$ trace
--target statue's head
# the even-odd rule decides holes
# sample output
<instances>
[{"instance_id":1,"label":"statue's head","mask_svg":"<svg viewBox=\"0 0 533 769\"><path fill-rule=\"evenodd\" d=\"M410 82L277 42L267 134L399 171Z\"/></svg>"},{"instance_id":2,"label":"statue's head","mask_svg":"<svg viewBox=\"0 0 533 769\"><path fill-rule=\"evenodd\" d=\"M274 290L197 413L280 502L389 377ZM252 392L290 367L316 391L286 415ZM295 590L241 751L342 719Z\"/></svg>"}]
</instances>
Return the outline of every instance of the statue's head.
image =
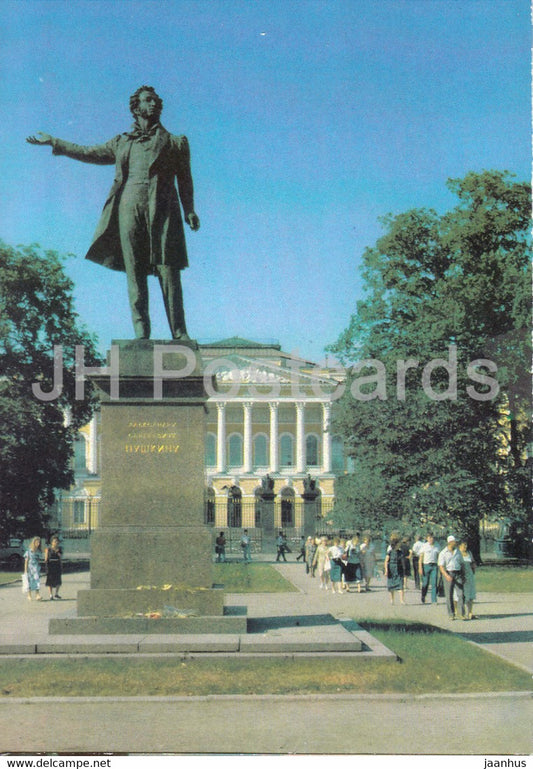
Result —
<instances>
[{"instance_id":1,"label":"statue's head","mask_svg":"<svg viewBox=\"0 0 533 769\"><path fill-rule=\"evenodd\" d=\"M163 101L152 86L142 85L131 96L129 102L130 110L133 116L137 118L137 112L139 107L140 97L143 92L147 92L154 97L156 103L157 113L157 118L158 120L163 108Z\"/></svg>"}]
</instances>

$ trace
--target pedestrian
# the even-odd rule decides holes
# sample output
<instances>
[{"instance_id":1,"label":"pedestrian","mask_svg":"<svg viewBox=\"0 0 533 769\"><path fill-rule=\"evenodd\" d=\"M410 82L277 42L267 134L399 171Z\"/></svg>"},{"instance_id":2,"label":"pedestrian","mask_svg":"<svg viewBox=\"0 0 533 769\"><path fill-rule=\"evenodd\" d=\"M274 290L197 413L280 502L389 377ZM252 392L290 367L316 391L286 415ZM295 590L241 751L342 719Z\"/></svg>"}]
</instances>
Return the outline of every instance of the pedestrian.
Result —
<instances>
[{"instance_id":1,"label":"pedestrian","mask_svg":"<svg viewBox=\"0 0 533 769\"><path fill-rule=\"evenodd\" d=\"M352 587L356 586L357 592L361 593L361 585L363 577L361 562L361 550L359 542L359 533L355 533L346 543L345 550L346 555L345 574L345 580L348 592L352 592Z\"/></svg>"},{"instance_id":2,"label":"pedestrian","mask_svg":"<svg viewBox=\"0 0 533 769\"><path fill-rule=\"evenodd\" d=\"M244 528L241 540L241 546L243 553L243 558L245 564L251 562L251 540L248 534L248 530Z\"/></svg>"},{"instance_id":3,"label":"pedestrian","mask_svg":"<svg viewBox=\"0 0 533 769\"><path fill-rule=\"evenodd\" d=\"M365 532L363 536L363 541L360 548L361 556L361 561L363 576L365 583L365 590L369 593L371 579L373 578L376 567L376 558L374 545L372 543L370 533Z\"/></svg>"},{"instance_id":4,"label":"pedestrian","mask_svg":"<svg viewBox=\"0 0 533 769\"><path fill-rule=\"evenodd\" d=\"M418 567L421 580L421 602L425 603L428 590L431 586L431 604L437 604L437 588L438 566L439 549L435 543L433 534L429 532L426 538L426 543L423 544L419 555L419 563Z\"/></svg>"},{"instance_id":5,"label":"pedestrian","mask_svg":"<svg viewBox=\"0 0 533 769\"><path fill-rule=\"evenodd\" d=\"M406 536L401 539L400 547L402 563L403 575L403 585L404 591L407 590L408 584L408 579L411 575L411 551L409 541L409 537Z\"/></svg>"},{"instance_id":6,"label":"pedestrian","mask_svg":"<svg viewBox=\"0 0 533 769\"><path fill-rule=\"evenodd\" d=\"M287 560L285 554L287 547L287 542L284 533L280 529L278 536L276 540L277 550L276 562L280 562L281 557L285 563Z\"/></svg>"},{"instance_id":7,"label":"pedestrian","mask_svg":"<svg viewBox=\"0 0 533 769\"><path fill-rule=\"evenodd\" d=\"M306 551L306 540L304 536L303 535L300 539L300 543L299 554L296 559L296 561L298 561L302 560L303 563L305 563Z\"/></svg>"},{"instance_id":8,"label":"pedestrian","mask_svg":"<svg viewBox=\"0 0 533 769\"><path fill-rule=\"evenodd\" d=\"M470 620L475 619L473 612L474 601L476 597L476 591L475 576L476 564L471 552L469 551L467 542L463 540L459 545L459 549L462 555L464 564L464 598L466 609L466 617Z\"/></svg>"},{"instance_id":9,"label":"pedestrian","mask_svg":"<svg viewBox=\"0 0 533 769\"><path fill-rule=\"evenodd\" d=\"M40 537L34 537L24 555L24 572L27 576L28 582L28 600L32 601L32 592L36 592L36 601L42 600L40 593L40 572L41 550L41 541Z\"/></svg>"},{"instance_id":10,"label":"pedestrian","mask_svg":"<svg viewBox=\"0 0 533 769\"><path fill-rule=\"evenodd\" d=\"M445 597L448 616L449 620L455 620L458 615L464 618L464 561L454 536L450 534L447 539L447 546L439 553L438 565L444 581ZM454 602L455 596L457 599L457 607L455 607Z\"/></svg>"},{"instance_id":11,"label":"pedestrian","mask_svg":"<svg viewBox=\"0 0 533 769\"><path fill-rule=\"evenodd\" d=\"M60 600L59 589L62 583L62 550L57 536L53 536L50 542L50 546L45 551L45 562L47 570L46 585L48 587L50 600ZM55 589L55 597L53 593Z\"/></svg>"},{"instance_id":12,"label":"pedestrian","mask_svg":"<svg viewBox=\"0 0 533 769\"><path fill-rule=\"evenodd\" d=\"M387 579L387 589L389 592L391 605L395 603L395 592L399 591L401 604L405 604L404 597L404 586L402 558L402 552L400 548L400 538L398 534L392 532L384 564L384 572Z\"/></svg>"},{"instance_id":13,"label":"pedestrian","mask_svg":"<svg viewBox=\"0 0 533 769\"><path fill-rule=\"evenodd\" d=\"M340 545L340 541L338 538L334 538L332 546L328 550L328 556L330 563L330 572L329 576L331 581L332 589L332 594L343 592L342 586L343 564L342 559L343 549Z\"/></svg>"},{"instance_id":14,"label":"pedestrian","mask_svg":"<svg viewBox=\"0 0 533 769\"><path fill-rule=\"evenodd\" d=\"M219 562L225 562L225 553L226 541L225 536L222 530L217 537L215 541L215 545L216 561Z\"/></svg>"},{"instance_id":15,"label":"pedestrian","mask_svg":"<svg viewBox=\"0 0 533 769\"><path fill-rule=\"evenodd\" d=\"M419 568L420 552L424 545L421 535L417 535L413 544L411 551L411 556L412 570L415 583L415 589L420 589L420 572Z\"/></svg>"},{"instance_id":16,"label":"pedestrian","mask_svg":"<svg viewBox=\"0 0 533 769\"><path fill-rule=\"evenodd\" d=\"M311 575L311 577L315 577L313 566L313 560L316 548L315 537L309 536L306 541L305 548L305 553L306 573Z\"/></svg>"},{"instance_id":17,"label":"pedestrian","mask_svg":"<svg viewBox=\"0 0 533 769\"><path fill-rule=\"evenodd\" d=\"M328 554L327 538L322 536L315 552L313 562L313 566L318 574L319 580L319 588L322 589L328 590L330 565Z\"/></svg>"}]
</instances>

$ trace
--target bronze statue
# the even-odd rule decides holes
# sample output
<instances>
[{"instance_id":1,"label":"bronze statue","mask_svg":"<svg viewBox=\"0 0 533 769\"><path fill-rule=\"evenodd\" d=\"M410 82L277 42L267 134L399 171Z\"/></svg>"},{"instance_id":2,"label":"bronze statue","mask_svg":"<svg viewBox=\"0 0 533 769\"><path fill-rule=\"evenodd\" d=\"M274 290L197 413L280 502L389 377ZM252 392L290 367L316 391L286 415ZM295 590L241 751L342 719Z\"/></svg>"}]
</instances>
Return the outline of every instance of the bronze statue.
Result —
<instances>
[{"instance_id":1,"label":"bronze statue","mask_svg":"<svg viewBox=\"0 0 533 769\"><path fill-rule=\"evenodd\" d=\"M116 164L115 178L86 258L113 269L126 272L130 306L136 338L144 339L150 338L148 275L158 275L168 320L173 339L188 339L185 322L180 272L188 263L183 224L175 183L177 178L179 197L187 223L193 231L199 230L200 222L194 210L193 184L190 167L190 153L187 138L170 134L160 123L163 102L152 87L143 85L130 97L130 108L135 121L130 131L119 135L102 145L80 146L40 132L27 138L28 143L52 146L53 153L89 163L107 165Z\"/></svg>"}]
</instances>

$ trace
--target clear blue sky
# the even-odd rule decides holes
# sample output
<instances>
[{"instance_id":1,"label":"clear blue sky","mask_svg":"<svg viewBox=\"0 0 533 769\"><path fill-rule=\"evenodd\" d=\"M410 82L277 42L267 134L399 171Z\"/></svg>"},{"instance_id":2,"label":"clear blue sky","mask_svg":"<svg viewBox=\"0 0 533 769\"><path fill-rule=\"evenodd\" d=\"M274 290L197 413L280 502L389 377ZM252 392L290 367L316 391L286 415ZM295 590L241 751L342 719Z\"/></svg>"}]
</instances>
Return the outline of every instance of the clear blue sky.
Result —
<instances>
[{"instance_id":1,"label":"clear blue sky","mask_svg":"<svg viewBox=\"0 0 533 769\"><path fill-rule=\"evenodd\" d=\"M83 144L101 143L130 127L129 96L141 83L153 85L165 101L162 121L167 130L189 136L200 232L187 231L190 266L183 274L188 333L202 341L236 335L258 340L277 338L286 350L320 361L325 347L344 330L361 292L360 261L364 248L374 243L381 232L378 216L415 207L433 207L442 212L455 203L444 182L472 170L509 169L521 179L530 179L530 11L526 0L94 0L0 0L2 96L0 238L12 245L33 243L76 255L67 267L76 284L77 309L86 325L98 335L104 350L113 338L132 338L124 276L83 260L113 178L113 167L92 166L52 156L50 148L26 145L25 137L40 130ZM154 337L169 338L157 284L150 284Z\"/></svg>"}]
</instances>

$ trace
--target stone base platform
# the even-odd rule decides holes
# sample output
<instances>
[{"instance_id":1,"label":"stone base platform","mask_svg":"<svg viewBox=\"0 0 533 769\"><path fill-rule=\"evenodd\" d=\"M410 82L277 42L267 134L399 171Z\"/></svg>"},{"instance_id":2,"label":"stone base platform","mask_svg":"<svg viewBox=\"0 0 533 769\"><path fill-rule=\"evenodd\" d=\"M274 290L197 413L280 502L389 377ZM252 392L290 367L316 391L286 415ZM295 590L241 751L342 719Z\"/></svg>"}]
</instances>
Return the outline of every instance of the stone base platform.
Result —
<instances>
[{"instance_id":1,"label":"stone base platform","mask_svg":"<svg viewBox=\"0 0 533 769\"><path fill-rule=\"evenodd\" d=\"M156 635L178 634L182 635L207 633L212 634L224 634L229 633L238 634L247 632L247 623L246 612L239 606L234 612L231 607L224 607L224 614L213 616L158 616L159 612L153 612L154 617L140 616L123 617L109 616L89 616L69 618L52 618L49 623L49 635L126 635L130 634L143 635L147 634Z\"/></svg>"},{"instance_id":2,"label":"stone base platform","mask_svg":"<svg viewBox=\"0 0 533 769\"><path fill-rule=\"evenodd\" d=\"M328 614L284 618L246 619L246 616L226 616L221 619L238 619L245 627L238 632L217 632L215 628L193 632L193 626L189 625L188 632L172 631L164 619L132 618L141 622L130 623L124 619L121 628L114 624L111 631L105 621L116 622L116 618L81 618L87 623L93 623L92 628L85 627L80 631L76 618L52 620L57 632L28 641L0 637L0 656L41 655L159 655L163 654L195 656L216 655L243 657L315 657L319 659L331 656L343 658L352 657L362 661L375 658L395 661L397 656L351 620L347 622Z\"/></svg>"}]
</instances>

